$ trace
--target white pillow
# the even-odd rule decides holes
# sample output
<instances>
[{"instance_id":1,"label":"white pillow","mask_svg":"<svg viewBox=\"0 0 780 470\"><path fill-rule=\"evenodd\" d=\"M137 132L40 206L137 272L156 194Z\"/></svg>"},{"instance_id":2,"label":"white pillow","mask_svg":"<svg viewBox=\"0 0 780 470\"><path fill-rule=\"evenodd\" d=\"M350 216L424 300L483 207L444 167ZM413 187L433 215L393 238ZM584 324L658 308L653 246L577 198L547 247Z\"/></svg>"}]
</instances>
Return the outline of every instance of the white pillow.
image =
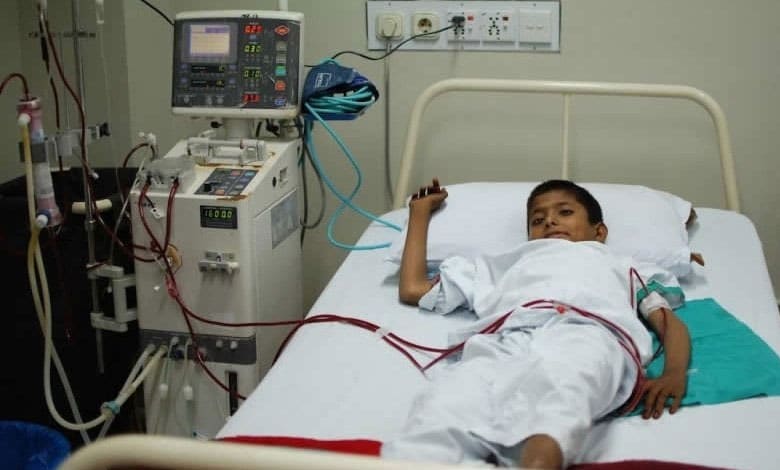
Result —
<instances>
[{"instance_id":1,"label":"white pillow","mask_svg":"<svg viewBox=\"0 0 780 470\"><path fill-rule=\"evenodd\" d=\"M448 257L456 255L472 258L484 253L498 253L513 248L519 242L527 240L526 203L528 196L539 183L531 182L474 182L446 186L448 197L441 209L432 215L428 235L427 258L429 264L436 265ZM599 201L609 231L606 243L618 253L630 256L639 261L652 262L680 277L690 274L690 252L686 222L691 215L692 203L667 192L655 190L644 186L602 183L579 183ZM387 260L399 264L406 237L406 225L404 229L390 246Z\"/></svg>"}]
</instances>

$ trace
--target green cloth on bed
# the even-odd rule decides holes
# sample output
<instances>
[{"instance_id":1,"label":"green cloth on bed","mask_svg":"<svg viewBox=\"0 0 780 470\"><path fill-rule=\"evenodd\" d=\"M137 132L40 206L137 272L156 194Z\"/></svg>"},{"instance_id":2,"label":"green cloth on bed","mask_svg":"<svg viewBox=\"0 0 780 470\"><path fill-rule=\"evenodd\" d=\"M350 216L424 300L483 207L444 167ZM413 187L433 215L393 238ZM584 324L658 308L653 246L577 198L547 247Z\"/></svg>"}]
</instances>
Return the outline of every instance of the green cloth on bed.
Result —
<instances>
[{"instance_id":1,"label":"green cloth on bed","mask_svg":"<svg viewBox=\"0 0 780 470\"><path fill-rule=\"evenodd\" d=\"M683 406L722 403L755 397L780 395L780 359L773 349L759 337L746 325L736 318L712 298L688 301L674 313L687 325L691 337L692 351L688 375L687 393L682 402ZM648 378L659 377L663 373L664 358L663 353L647 367ZM658 340L654 338L653 351L658 347ZM641 406L631 414L641 413Z\"/></svg>"}]
</instances>

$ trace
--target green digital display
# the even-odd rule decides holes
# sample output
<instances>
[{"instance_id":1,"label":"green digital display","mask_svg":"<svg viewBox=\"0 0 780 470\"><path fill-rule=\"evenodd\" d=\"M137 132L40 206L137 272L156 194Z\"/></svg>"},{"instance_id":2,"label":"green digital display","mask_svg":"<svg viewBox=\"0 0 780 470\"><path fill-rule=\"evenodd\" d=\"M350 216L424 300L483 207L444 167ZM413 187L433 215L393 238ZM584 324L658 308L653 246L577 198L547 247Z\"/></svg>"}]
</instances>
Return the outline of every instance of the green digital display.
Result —
<instances>
[{"instance_id":1,"label":"green digital display","mask_svg":"<svg viewBox=\"0 0 780 470\"><path fill-rule=\"evenodd\" d=\"M263 77L262 76L260 68L254 67L250 68L245 68L243 71L243 78L255 79Z\"/></svg>"},{"instance_id":2,"label":"green digital display","mask_svg":"<svg viewBox=\"0 0 780 470\"><path fill-rule=\"evenodd\" d=\"M200 225L204 228L218 228L237 229L237 208L229 206L200 206Z\"/></svg>"},{"instance_id":3,"label":"green digital display","mask_svg":"<svg viewBox=\"0 0 780 470\"><path fill-rule=\"evenodd\" d=\"M243 48L244 53L249 54L255 54L260 53L262 49L260 44L254 43L248 43L244 45L244 50Z\"/></svg>"}]
</instances>

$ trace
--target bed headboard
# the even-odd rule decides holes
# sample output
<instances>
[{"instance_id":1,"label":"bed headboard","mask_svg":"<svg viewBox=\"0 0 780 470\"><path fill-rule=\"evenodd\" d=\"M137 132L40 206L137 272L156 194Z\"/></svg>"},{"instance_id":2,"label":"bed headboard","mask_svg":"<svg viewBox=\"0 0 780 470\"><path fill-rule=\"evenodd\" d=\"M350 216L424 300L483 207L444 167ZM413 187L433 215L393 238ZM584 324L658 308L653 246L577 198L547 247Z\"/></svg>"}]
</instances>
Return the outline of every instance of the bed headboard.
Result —
<instances>
[{"instance_id":1,"label":"bed headboard","mask_svg":"<svg viewBox=\"0 0 780 470\"><path fill-rule=\"evenodd\" d=\"M415 157L415 152L422 114L430 102L439 95L450 92L491 92L560 94L564 97L562 135L562 178L569 179L569 156L568 152L569 118L569 103L572 95L592 95L687 99L697 103L707 110L714 122L717 134L726 207L736 212L740 211L739 197L736 180L734 164L726 118L719 104L708 94L696 88L689 86L627 83L591 82L464 78L453 78L436 82L424 90L417 99L413 107L400 166L399 179L396 185L394 199L394 209L403 207L409 188L409 180Z\"/></svg>"}]
</instances>

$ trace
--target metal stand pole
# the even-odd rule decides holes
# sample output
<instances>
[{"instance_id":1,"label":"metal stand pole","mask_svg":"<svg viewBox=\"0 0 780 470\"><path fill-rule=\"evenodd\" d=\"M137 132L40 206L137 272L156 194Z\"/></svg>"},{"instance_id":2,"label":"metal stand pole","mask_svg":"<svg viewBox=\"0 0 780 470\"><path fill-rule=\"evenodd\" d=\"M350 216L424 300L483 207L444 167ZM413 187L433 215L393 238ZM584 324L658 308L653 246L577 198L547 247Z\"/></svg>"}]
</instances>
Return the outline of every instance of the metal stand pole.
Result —
<instances>
[{"instance_id":1,"label":"metal stand pole","mask_svg":"<svg viewBox=\"0 0 780 470\"><path fill-rule=\"evenodd\" d=\"M81 36L79 0L71 0L74 59L74 64L78 95L81 106L86 111L86 100L83 76L83 61L81 53ZM87 237L88 261L90 267L96 263L94 229L95 231L95 222L93 210L92 195L89 189L91 182L86 165L82 170L85 199L85 228ZM102 343L102 329L96 329L96 342L97 364L99 373L103 374L105 370ZM89 279L92 305L92 312L100 312L97 279ZM85 165L88 163L88 149L85 144L82 150ZM86 138L82 139L86 143Z\"/></svg>"}]
</instances>

